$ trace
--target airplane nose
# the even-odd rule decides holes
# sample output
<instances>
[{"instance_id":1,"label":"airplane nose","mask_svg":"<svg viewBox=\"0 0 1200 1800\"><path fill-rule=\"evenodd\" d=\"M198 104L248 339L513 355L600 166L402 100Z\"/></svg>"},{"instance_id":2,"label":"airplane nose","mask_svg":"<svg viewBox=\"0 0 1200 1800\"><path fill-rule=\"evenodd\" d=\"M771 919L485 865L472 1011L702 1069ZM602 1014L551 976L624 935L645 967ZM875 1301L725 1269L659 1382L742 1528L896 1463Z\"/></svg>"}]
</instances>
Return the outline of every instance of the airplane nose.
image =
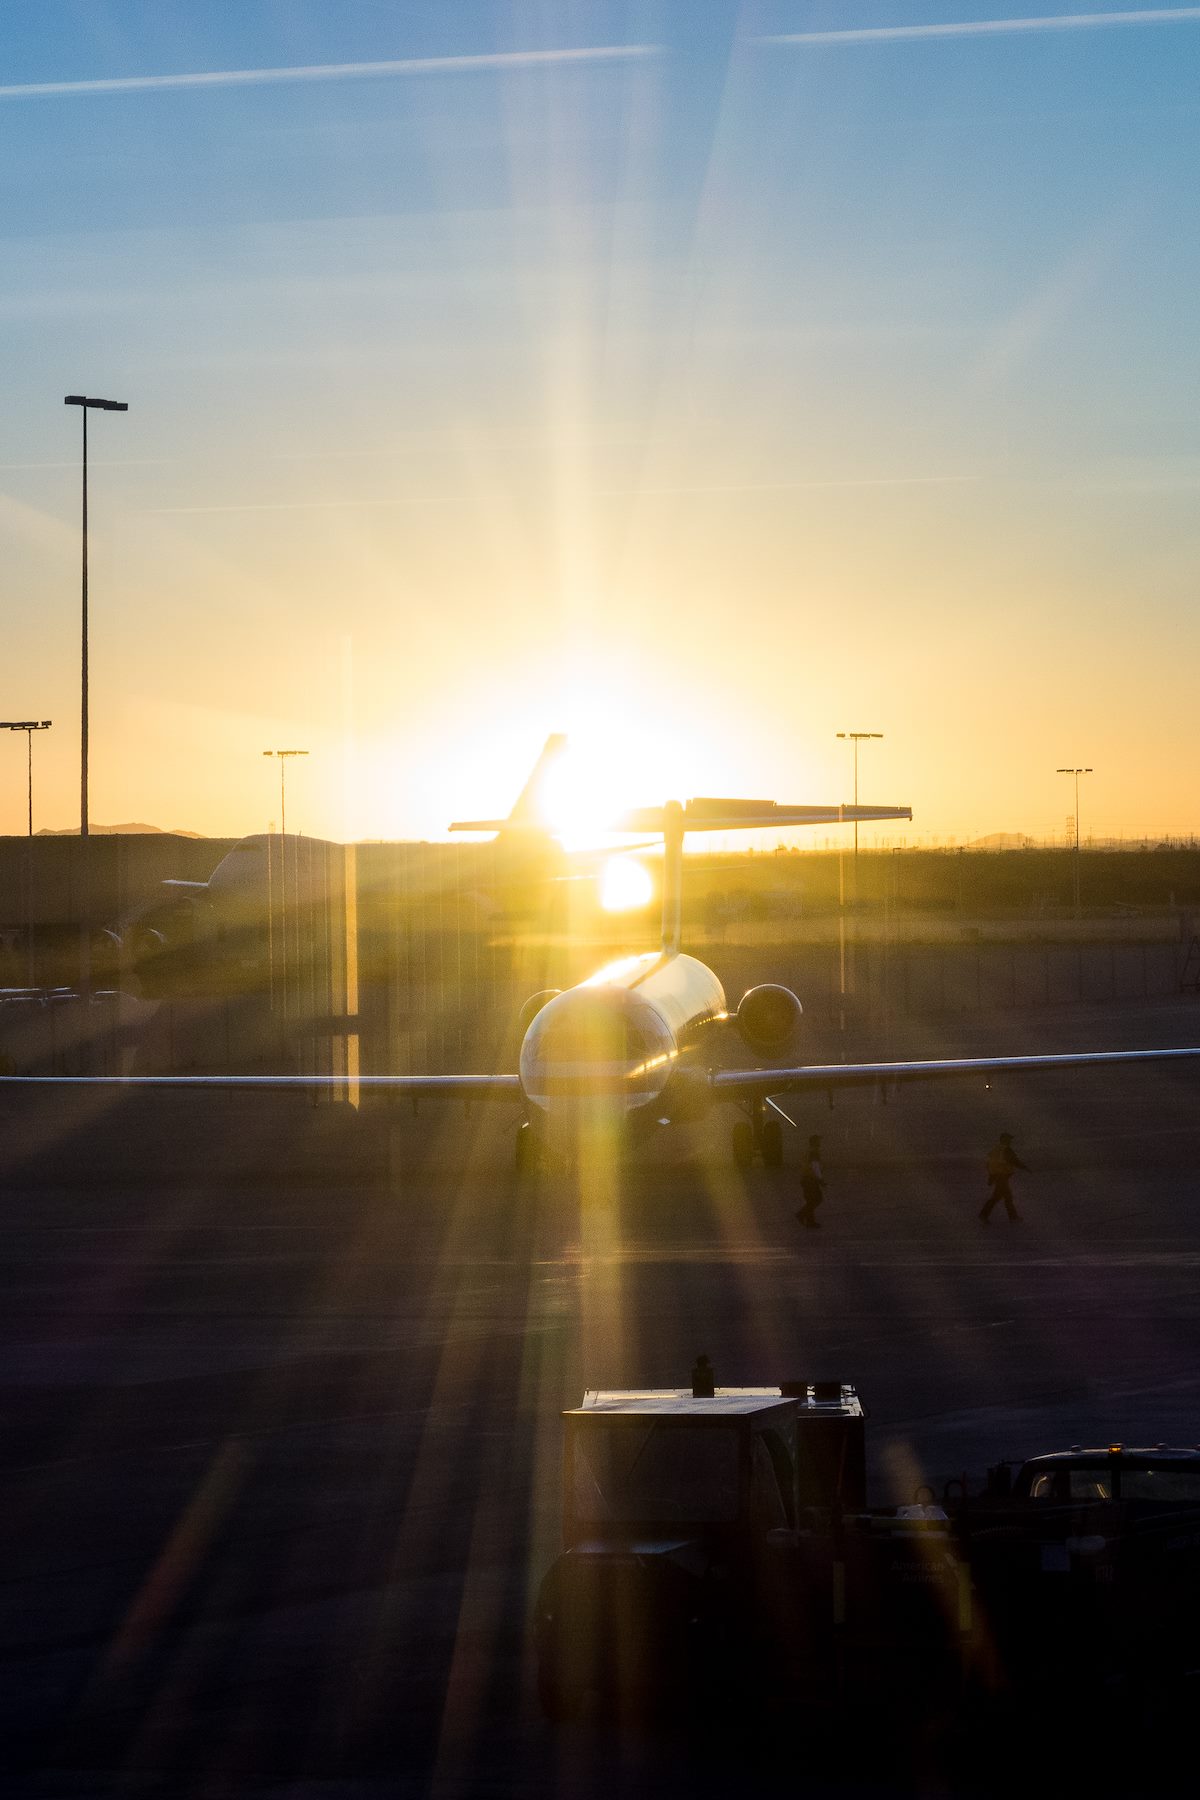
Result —
<instances>
[{"instance_id":1,"label":"airplane nose","mask_svg":"<svg viewBox=\"0 0 1200 1800\"><path fill-rule=\"evenodd\" d=\"M549 1151L569 1164L582 1167L598 1167L612 1162L618 1155L627 1133L628 1113L624 1102L610 1097L598 1097L589 1099L552 1099L538 1107L542 1136Z\"/></svg>"},{"instance_id":2,"label":"airplane nose","mask_svg":"<svg viewBox=\"0 0 1200 1800\"><path fill-rule=\"evenodd\" d=\"M571 990L548 1001L532 1020L521 1049L520 1064L521 1085L529 1102L572 1134L590 1124L602 1129L611 1118L619 1119L654 1102L669 1074L669 1043L659 1043L646 1029L654 1020L635 1018L627 995Z\"/></svg>"}]
</instances>

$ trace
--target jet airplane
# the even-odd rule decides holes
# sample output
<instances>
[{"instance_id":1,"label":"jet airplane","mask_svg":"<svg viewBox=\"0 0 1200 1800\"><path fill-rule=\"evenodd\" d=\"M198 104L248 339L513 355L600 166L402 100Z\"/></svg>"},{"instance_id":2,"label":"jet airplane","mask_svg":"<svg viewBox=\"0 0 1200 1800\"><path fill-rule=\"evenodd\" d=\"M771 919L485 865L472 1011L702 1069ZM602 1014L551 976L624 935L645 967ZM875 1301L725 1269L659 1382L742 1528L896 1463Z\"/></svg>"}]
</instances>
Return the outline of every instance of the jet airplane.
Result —
<instances>
[{"instance_id":1,"label":"jet airplane","mask_svg":"<svg viewBox=\"0 0 1200 1800\"><path fill-rule=\"evenodd\" d=\"M1 1076L3 1086L97 1086L172 1088L377 1090L422 1099L495 1100L521 1110L515 1148L518 1169L529 1169L556 1146L568 1153L595 1130L638 1136L660 1125L700 1118L716 1104L731 1103L743 1114L732 1129L731 1152L741 1167L758 1157L769 1167L783 1161L780 1095L868 1086L885 1089L914 1081L1200 1058L1200 1047L824 1064L776 1063L795 1043L804 1009L797 995L777 983L752 986L731 1012L717 974L681 949L683 846L687 832L783 828L912 818L910 807L890 805L783 805L761 800L699 798L633 811L610 821L613 833L661 835L664 847L661 947L611 963L570 989L533 995L522 1010L519 1061L516 1072L443 1075L281 1075ZM732 1027L761 1064L754 1068L723 1067L723 1047ZM516 825L535 824L534 774L516 805ZM459 821L451 830L506 831L515 823L510 819ZM557 757L562 740L550 739L542 759Z\"/></svg>"}]
</instances>

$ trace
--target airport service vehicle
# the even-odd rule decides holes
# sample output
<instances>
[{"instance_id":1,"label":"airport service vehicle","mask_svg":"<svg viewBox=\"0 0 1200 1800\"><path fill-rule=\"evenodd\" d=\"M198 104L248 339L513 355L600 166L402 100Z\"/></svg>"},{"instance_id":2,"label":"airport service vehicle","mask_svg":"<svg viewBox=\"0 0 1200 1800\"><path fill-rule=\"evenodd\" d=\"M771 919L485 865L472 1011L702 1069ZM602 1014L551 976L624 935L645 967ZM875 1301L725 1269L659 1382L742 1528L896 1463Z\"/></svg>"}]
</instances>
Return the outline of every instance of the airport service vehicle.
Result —
<instances>
[{"instance_id":1,"label":"airport service vehicle","mask_svg":"<svg viewBox=\"0 0 1200 1800\"><path fill-rule=\"evenodd\" d=\"M793 1061L804 1009L798 995L780 984L752 986L731 1011L717 974L681 947L683 848L687 833L910 819L911 807L886 805L783 805L761 800L701 798L635 810L608 822L613 833L654 836L664 843L661 947L617 960L565 992L533 994L522 1009L519 1063L515 1072L410 1075L341 1073L172 1076L4 1076L4 1084L323 1090L350 1096L379 1091L410 1098L503 1102L520 1111L514 1150L519 1171L537 1167L548 1153L573 1159L665 1126L698 1118L720 1103L741 1111L731 1133L731 1152L738 1166L784 1161L781 1096L867 1086L884 1092L908 1082L1200 1058L1200 1047L815 1064ZM456 822L451 830L548 835L537 822L536 769L512 818ZM731 1050L755 1058L755 1067L729 1067Z\"/></svg>"},{"instance_id":2,"label":"airport service vehicle","mask_svg":"<svg viewBox=\"0 0 1200 1800\"><path fill-rule=\"evenodd\" d=\"M539 1696L545 1713L555 1721L573 1717L590 1698L626 1712L705 1702L730 1693L824 1707L865 1691L912 1711L958 1690L969 1661L972 1619L968 1571L940 1507L869 1512L865 1505L864 1411L852 1387L841 1383L786 1382L779 1387L723 1387L694 1379L692 1389L589 1392L580 1407L564 1413L563 1550L542 1583L534 1614Z\"/></svg>"},{"instance_id":3,"label":"airport service vehicle","mask_svg":"<svg viewBox=\"0 0 1200 1800\"><path fill-rule=\"evenodd\" d=\"M970 1564L996 1656L1000 1683L1014 1690L1063 1692L1073 1685L1093 1690L1108 1680L1160 1685L1200 1666L1200 1450L1113 1446L1037 1455L1017 1468L997 1464L982 1497L960 1500L956 1509L959 1540Z\"/></svg>"}]
</instances>

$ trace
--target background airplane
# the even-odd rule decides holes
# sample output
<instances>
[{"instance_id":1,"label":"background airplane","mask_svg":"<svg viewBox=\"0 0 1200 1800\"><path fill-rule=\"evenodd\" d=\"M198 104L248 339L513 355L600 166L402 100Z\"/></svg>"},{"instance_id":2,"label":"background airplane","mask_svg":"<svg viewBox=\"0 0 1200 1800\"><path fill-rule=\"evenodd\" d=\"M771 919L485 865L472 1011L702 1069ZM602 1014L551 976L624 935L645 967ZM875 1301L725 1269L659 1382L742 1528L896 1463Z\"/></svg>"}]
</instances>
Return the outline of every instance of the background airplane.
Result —
<instances>
[{"instance_id":1,"label":"background airplane","mask_svg":"<svg viewBox=\"0 0 1200 1800\"><path fill-rule=\"evenodd\" d=\"M343 858L345 846L310 837L261 833L244 836L228 850L205 881L166 878L151 897L126 915L115 928L126 970L146 997L193 993L242 992L268 984L272 922L276 932L298 934L298 919L307 909L324 907L330 857ZM467 884L477 911L486 917L501 915L529 919L544 911L554 882L563 880L574 864L553 834L547 797L548 784L566 749L566 736L553 733L546 741L507 818L495 822L492 844L477 847L478 866L467 870ZM449 870L445 845L421 846L420 867L408 867L409 901L441 890L464 873L457 865ZM357 878L371 879L364 867Z\"/></svg>"}]
</instances>

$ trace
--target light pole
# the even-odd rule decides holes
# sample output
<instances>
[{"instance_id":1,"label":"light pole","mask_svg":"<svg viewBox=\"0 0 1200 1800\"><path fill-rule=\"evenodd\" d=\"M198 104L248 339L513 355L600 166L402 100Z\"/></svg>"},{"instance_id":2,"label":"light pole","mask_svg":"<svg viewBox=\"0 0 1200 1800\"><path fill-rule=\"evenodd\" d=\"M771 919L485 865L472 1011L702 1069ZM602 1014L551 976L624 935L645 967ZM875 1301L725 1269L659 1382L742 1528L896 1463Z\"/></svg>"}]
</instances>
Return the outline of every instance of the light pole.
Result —
<instances>
[{"instance_id":1,"label":"light pole","mask_svg":"<svg viewBox=\"0 0 1200 1800\"><path fill-rule=\"evenodd\" d=\"M24 731L27 736L27 789L28 811L28 835L31 839L33 832L32 767L32 734L36 731L41 731L51 728L52 720L41 721L0 721L0 729L7 729L11 731Z\"/></svg>"},{"instance_id":2,"label":"light pole","mask_svg":"<svg viewBox=\"0 0 1200 1800\"><path fill-rule=\"evenodd\" d=\"M1081 774L1094 772L1091 767L1072 767L1058 768L1055 772L1073 776L1074 782L1074 908L1077 920L1081 917L1080 878L1080 828L1079 805L1079 778Z\"/></svg>"},{"instance_id":3,"label":"light pole","mask_svg":"<svg viewBox=\"0 0 1200 1800\"><path fill-rule=\"evenodd\" d=\"M88 452L87 417L89 409L123 413L129 409L127 403L80 395L67 395L63 404L80 407L82 416L82 541L81 680L81 837L87 838L89 834L88 777L89 771L89 661L88 584Z\"/></svg>"},{"instance_id":4,"label":"light pole","mask_svg":"<svg viewBox=\"0 0 1200 1800\"><path fill-rule=\"evenodd\" d=\"M267 758L278 757L280 764L280 904L281 980L282 1014L286 1019L288 1008L289 947L287 933L286 866L286 797L285 774L288 759L308 755L309 751L300 749L263 750L262 755Z\"/></svg>"},{"instance_id":5,"label":"light pole","mask_svg":"<svg viewBox=\"0 0 1200 1800\"><path fill-rule=\"evenodd\" d=\"M27 788L28 822L26 862L27 962L27 973L28 985L32 988L34 981L34 934L33 901L32 838L33 833L32 740L33 733L51 728L52 720L37 721L27 720L23 721L0 721L0 729L25 732L27 736Z\"/></svg>"},{"instance_id":6,"label":"light pole","mask_svg":"<svg viewBox=\"0 0 1200 1800\"><path fill-rule=\"evenodd\" d=\"M853 800L857 808L859 795L858 782L858 754L860 742L867 739L881 740L884 734L876 732L853 731L836 733L838 740L851 740L853 747ZM859 897L858 876L858 823L857 818L854 823L854 898L856 905Z\"/></svg>"},{"instance_id":7,"label":"light pole","mask_svg":"<svg viewBox=\"0 0 1200 1800\"><path fill-rule=\"evenodd\" d=\"M81 928L81 985L85 999L90 996L91 974L90 917L91 901L89 855L89 665L88 578L88 447L87 421L89 409L123 413L129 409L127 403L77 394L64 396L64 405L80 407L82 418L82 548L81 617L81 782L80 830L82 863Z\"/></svg>"},{"instance_id":8,"label":"light pole","mask_svg":"<svg viewBox=\"0 0 1200 1800\"><path fill-rule=\"evenodd\" d=\"M285 781L286 759L308 755L309 751L298 749L280 749L278 750L266 750L261 754L265 757L276 757L280 760L281 808L280 812L281 828L281 838L286 834L286 800Z\"/></svg>"}]
</instances>

